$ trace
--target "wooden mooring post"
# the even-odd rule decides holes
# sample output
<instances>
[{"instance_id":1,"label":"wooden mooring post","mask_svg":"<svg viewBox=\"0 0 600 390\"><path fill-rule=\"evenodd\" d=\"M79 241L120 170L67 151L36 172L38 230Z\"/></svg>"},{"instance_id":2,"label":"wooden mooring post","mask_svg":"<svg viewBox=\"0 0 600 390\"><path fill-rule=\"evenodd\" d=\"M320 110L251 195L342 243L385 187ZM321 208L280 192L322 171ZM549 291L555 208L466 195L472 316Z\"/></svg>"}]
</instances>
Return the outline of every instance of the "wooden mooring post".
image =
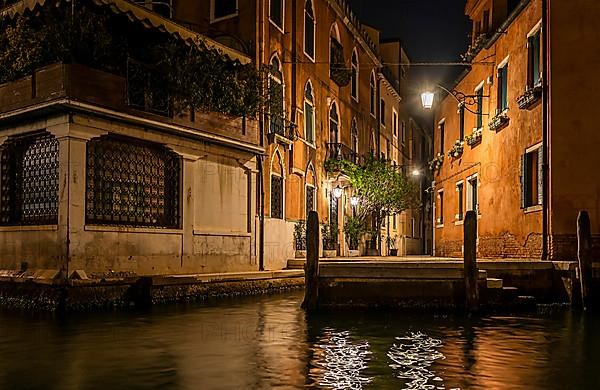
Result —
<instances>
[{"instance_id":1,"label":"wooden mooring post","mask_svg":"<svg viewBox=\"0 0 600 390\"><path fill-rule=\"evenodd\" d=\"M464 227L464 273L466 300L466 306L467 310L473 312L479 309L478 273L476 258L477 222L477 217L475 211L470 210L466 214L463 227Z\"/></svg>"},{"instance_id":2,"label":"wooden mooring post","mask_svg":"<svg viewBox=\"0 0 600 390\"><path fill-rule=\"evenodd\" d=\"M579 275L582 304L583 308L587 310L591 307L591 301L592 275L593 271L591 251L592 247L591 238L591 225L589 216L586 210L579 211L577 222L578 259L579 265Z\"/></svg>"},{"instance_id":3,"label":"wooden mooring post","mask_svg":"<svg viewBox=\"0 0 600 390\"><path fill-rule=\"evenodd\" d=\"M302 304L302 308L308 311L316 310L318 306L318 287L319 265L319 222L318 213L315 211L310 211L308 217L306 232L306 245L307 250L305 270L305 296Z\"/></svg>"}]
</instances>

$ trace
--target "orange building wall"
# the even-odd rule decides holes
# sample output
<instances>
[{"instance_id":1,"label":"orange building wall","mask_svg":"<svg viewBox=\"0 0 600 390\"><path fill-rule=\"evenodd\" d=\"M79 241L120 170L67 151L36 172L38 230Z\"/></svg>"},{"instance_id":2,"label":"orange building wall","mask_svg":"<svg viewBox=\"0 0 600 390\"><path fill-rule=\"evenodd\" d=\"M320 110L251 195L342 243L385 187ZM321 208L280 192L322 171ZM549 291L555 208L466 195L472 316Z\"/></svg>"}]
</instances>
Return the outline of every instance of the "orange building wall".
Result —
<instances>
[{"instance_id":1,"label":"orange building wall","mask_svg":"<svg viewBox=\"0 0 600 390\"><path fill-rule=\"evenodd\" d=\"M450 158L447 153L459 136L459 119L457 101L451 96L446 96L440 104L436 114L434 144L434 155L441 153L445 154L442 168L434 174L436 206L435 218L439 218L439 200L436 191L444 189L444 209L443 224L435 227L435 254L443 256L462 256L463 225L454 219L458 208L456 184L460 179L464 181L463 214L466 210L467 177L477 173L479 182L478 254L482 257L516 257L537 258L541 256L542 219L541 206L526 211L520 208L520 158L526 149L542 141L542 108L539 102L528 110L519 109L515 99L524 93L527 80L527 35L541 19L541 1L533 0L491 47L482 50L474 59L470 70L455 87L456 91L472 96L477 86L483 81L484 95L483 114L483 131L482 142L471 147L465 142L462 157ZM497 131L489 130L488 122L496 114L497 100L497 66L508 56L509 65L508 86L508 114L510 121L507 126ZM470 134L475 126L476 115L465 111L465 136ZM440 130L438 124L445 119L444 150L440 150ZM474 110L476 106L466 106Z\"/></svg>"}]
</instances>

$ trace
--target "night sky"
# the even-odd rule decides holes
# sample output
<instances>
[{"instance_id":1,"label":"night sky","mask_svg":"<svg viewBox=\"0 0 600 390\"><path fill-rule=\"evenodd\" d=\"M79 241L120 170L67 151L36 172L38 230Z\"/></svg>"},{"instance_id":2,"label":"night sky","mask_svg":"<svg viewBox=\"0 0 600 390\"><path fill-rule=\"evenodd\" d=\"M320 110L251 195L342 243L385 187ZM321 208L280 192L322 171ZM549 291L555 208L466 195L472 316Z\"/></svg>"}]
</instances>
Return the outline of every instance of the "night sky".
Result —
<instances>
[{"instance_id":1,"label":"night sky","mask_svg":"<svg viewBox=\"0 0 600 390\"><path fill-rule=\"evenodd\" d=\"M349 0L354 10L362 22L382 31L382 38L400 38L412 62L461 62L460 55L466 51L469 41L468 34L470 30L469 20L464 14L465 0ZM447 87L452 85L454 81L465 68L461 66L413 66L411 69L409 90L411 94L409 103L417 105L419 95L425 84L439 83ZM428 117L426 116L419 121L428 124Z\"/></svg>"}]
</instances>

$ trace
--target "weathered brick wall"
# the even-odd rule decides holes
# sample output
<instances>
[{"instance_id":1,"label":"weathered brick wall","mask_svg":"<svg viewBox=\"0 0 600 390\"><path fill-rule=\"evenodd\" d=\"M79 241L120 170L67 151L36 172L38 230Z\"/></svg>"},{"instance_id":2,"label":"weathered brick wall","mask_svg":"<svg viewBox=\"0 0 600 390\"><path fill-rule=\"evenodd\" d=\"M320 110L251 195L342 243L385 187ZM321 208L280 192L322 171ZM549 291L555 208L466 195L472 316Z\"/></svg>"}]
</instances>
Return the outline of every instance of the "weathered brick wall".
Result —
<instances>
[{"instance_id":1,"label":"weathered brick wall","mask_svg":"<svg viewBox=\"0 0 600 390\"><path fill-rule=\"evenodd\" d=\"M482 257L495 258L541 258L542 252L542 235L535 233L529 234L524 241L520 241L516 236L508 232L498 236L483 236L479 238L478 256Z\"/></svg>"},{"instance_id":2,"label":"weathered brick wall","mask_svg":"<svg viewBox=\"0 0 600 390\"><path fill-rule=\"evenodd\" d=\"M497 236L480 236L477 251L477 256L483 258L527 258L540 259L542 252L542 235L535 233L529 234L524 241L520 241L516 236L506 231L504 234ZM436 256L447 257L463 257L462 244L462 240L442 240L437 242L436 247Z\"/></svg>"}]
</instances>

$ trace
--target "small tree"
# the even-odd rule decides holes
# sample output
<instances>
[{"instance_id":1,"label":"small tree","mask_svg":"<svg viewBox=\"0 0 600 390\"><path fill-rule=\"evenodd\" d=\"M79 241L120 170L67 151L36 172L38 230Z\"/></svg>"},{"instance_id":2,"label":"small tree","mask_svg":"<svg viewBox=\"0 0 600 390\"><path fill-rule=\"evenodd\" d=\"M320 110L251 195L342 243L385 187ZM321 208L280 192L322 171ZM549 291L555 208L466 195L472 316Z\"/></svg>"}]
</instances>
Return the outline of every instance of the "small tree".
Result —
<instances>
[{"instance_id":1,"label":"small tree","mask_svg":"<svg viewBox=\"0 0 600 390\"><path fill-rule=\"evenodd\" d=\"M349 246L349 250L357 250L359 246L360 238L366 231L364 223L360 218L352 216L346 219L344 226L344 233Z\"/></svg>"},{"instance_id":2,"label":"small tree","mask_svg":"<svg viewBox=\"0 0 600 390\"><path fill-rule=\"evenodd\" d=\"M400 171L384 160L379 160L371 157L367 159L363 165L349 171L350 182L360 198L359 217L365 222L369 217L373 218L378 248L381 248L381 228L384 220L387 216L396 215L419 204L417 186L412 182Z\"/></svg>"}]
</instances>

